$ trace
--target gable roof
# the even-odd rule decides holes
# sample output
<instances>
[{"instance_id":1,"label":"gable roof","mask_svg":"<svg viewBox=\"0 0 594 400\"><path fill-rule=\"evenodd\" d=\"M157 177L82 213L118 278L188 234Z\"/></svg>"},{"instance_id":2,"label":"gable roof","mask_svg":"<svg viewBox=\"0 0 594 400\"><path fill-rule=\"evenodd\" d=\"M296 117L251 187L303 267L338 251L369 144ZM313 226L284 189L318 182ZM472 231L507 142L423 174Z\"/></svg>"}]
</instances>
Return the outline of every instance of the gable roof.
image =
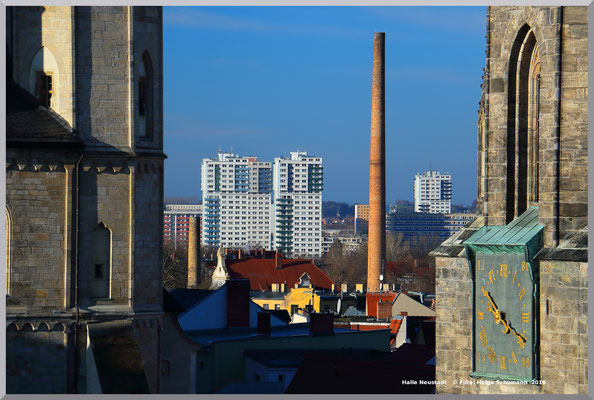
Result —
<instances>
[{"instance_id":1,"label":"gable roof","mask_svg":"<svg viewBox=\"0 0 594 400\"><path fill-rule=\"evenodd\" d=\"M251 290L270 291L273 283L285 283L289 288L293 287L305 273L310 277L311 283L315 289L320 289L331 290L333 281L310 260L304 259L280 259L281 267L277 269L275 259L248 258L250 259L229 259L225 260L229 274L232 279L238 279L242 278L250 280L250 286Z\"/></svg>"},{"instance_id":2,"label":"gable roof","mask_svg":"<svg viewBox=\"0 0 594 400\"><path fill-rule=\"evenodd\" d=\"M193 289L181 288L176 288L172 289L164 289L164 293L163 302L165 311L178 312L186 311L187 310L196 304L201 302L213 292L212 290ZM167 296L164 294L167 293Z\"/></svg>"},{"instance_id":3,"label":"gable roof","mask_svg":"<svg viewBox=\"0 0 594 400\"><path fill-rule=\"evenodd\" d=\"M436 317L436 312L415 300L403 293L398 293L394 299L392 303L392 315L396 315L400 312L407 312L408 317L409 316Z\"/></svg>"}]
</instances>

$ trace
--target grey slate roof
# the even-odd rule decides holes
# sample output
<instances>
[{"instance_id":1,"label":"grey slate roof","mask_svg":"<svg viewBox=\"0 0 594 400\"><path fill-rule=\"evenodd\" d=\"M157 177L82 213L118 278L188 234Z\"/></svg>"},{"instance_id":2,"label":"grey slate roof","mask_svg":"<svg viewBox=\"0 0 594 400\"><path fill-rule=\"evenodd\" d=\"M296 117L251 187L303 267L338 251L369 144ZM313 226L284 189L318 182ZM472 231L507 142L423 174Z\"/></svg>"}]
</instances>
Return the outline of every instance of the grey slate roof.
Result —
<instances>
[{"instance_id":1,"label":"grey slate roof","mask_svg":"<svg viewBox=\"0 0 594 400\"><path fill-rule=\"evenodd\" d=\"M54 111L41 106L36 98L10 79L7 83L6 134L7 146L30 145L38 144L46 146L50 145L67 146L82 146L82 142L67 121Z\"/></svg>"}]
</instances>

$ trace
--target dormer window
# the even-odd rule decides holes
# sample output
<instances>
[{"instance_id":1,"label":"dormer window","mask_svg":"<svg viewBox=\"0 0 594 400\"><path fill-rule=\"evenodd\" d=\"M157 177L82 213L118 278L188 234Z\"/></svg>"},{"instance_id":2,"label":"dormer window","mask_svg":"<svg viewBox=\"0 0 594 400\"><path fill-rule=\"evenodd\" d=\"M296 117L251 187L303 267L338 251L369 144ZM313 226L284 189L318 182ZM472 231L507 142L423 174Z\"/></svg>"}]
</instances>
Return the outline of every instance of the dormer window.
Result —
<instances>
[{"instance_id":1,"label":"dormer window","mask_svg":"<svg viewBox=\"0 0 594 400\"><path fill-rule=\"evenodd\" d=\"M308 288L310 285L310 277L306 274L308 273L304 273L299 279L299 287L306 288Z\"/></svg>"}]
</instances>

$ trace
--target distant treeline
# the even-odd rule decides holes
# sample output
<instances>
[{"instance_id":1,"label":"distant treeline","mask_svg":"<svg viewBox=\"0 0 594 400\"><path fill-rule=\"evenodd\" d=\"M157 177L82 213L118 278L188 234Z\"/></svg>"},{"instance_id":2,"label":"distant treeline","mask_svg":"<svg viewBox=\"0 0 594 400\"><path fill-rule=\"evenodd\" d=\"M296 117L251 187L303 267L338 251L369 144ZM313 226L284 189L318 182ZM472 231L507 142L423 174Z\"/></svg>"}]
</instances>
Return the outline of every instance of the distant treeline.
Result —
<instances>
[{"instance_id":1,"label":"distant treeline","mask_svg":"<svg viewBox=\"0 0 594 400\"><path fill-rule=\"evenodd\" d=\"M331 201L322 201L322 218L329 218L336 217L338 213L341 218L354 217L354 205L350 205L346 203Z\"/></svg>"}]
</instances>

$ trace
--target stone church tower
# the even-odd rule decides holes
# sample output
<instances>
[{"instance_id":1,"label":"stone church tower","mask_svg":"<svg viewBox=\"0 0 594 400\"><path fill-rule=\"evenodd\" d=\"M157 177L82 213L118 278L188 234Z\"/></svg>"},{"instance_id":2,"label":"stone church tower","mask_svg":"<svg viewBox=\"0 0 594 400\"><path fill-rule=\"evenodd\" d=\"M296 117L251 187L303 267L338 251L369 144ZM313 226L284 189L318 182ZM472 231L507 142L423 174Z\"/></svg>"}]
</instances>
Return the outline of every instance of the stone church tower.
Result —
<instances>
[{"instance_id":1,"label":"stone church tower","mask_svg":"<svg viewBox=\"0 0 594 400\"><path fill-rule=\"evenodd\" d=\"M478 218L467 228L445 242L432 253L436 258L436 378L448 383L437 387L438 393L473 393L564 394L587 393L588 345L587 300L587 199L588 181L587 158L588 98L587 7L488 7L486 60L478 120Z\"/></svg>"},{"instance_id":2,"label":"stone church tower","mask_svg":"<svg viewBox=\"0 0 594 400\"><path fill-rule=\"evenodd\" d=\"M58 7L7 7L7 126L6 183L7 393L67 393L158 392L159 341L162 297L163 111L162 11L160 7Z\"/></svg>"}]
</instances>

